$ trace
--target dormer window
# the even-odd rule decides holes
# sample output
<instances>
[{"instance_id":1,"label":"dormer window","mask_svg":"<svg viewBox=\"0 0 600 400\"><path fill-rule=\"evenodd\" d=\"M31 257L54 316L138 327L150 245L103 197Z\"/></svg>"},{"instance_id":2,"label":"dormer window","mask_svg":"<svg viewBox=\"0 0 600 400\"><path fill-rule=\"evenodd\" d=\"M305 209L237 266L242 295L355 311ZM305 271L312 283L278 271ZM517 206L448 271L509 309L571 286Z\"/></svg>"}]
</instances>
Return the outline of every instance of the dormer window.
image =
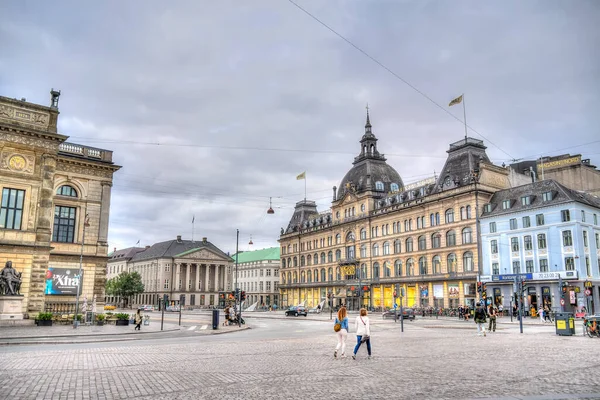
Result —
<instances>
[{"instance_id":1,"label":"dormer window","mask_svg":"<svg viewBox=\"0 0 600 400\"><path fill-rule=\"evenodd\" d=\"M400 191L399 190L399 185L396 183L391 183L390 188L391 186L391 191L394 192Z\"/></svg>"},{"instance_id":2,"label":"dormer window","mask_svg":"<svg viewBox=\"0 0 600 400\"><path fill-rule=\"evenodd\" d=\"M547 191L542 194L542 199L544 202L549 201L551 201L553 198L553 193L551 191Z\"/></svg>"},{"instance_id":3,"label":"dormer window","mask_svg":"<svg viewBox=\"0 0 600 400\"><path fill-rule=\"evenodd\" d=\"M521 202L523 206L527 206L531 204L531 196L524 196L522 197L521 198Z\"/></svg>"},{"instance_id":4,"label":"dormer window","mask_svg":"<svg viewBox=\"0 0 600 400\"><path fill-rule=\"evenodd\" d=\"M490 204L485 204L484 207L484 212L491 212L492 210L492 205Z\"/></svg>"},{"instance_id":5,"label":"dormer window","mask_svg":"<svg viewBox=\"0 0 600 400\"><path fill-rule=\"evenodd\" d=\"M425 194L425 189L423 186L421 189L420 187L419 194L420 196L424 196Z\"/></svg>"},{"instance_id":6,"label":"dormer window","mask_svg":"<svg viewBox=\"0 0 600 400\"><path fill-rule=\"evenodd\" d=\"M58 188L58 189L56 193L58 195L72 197L78 197L77 191L71 186L69 185L63 185Z\"/></svg>"},{"instance_id":7,"label":"dormer window","mask_svg":"<svg viewBox=\"0 0 600 400\"><path fill-rule=\"evenodd\" d=\"M384 189L384 185L383 182L379 181L378 180L375 184L376 190L381 191L385 190Z\"/></svg>"},{"instance_id":8,"label":"dormer window","mask_svg":"<svg viewBox=\"0 0 600 400\"><path fill-rule=\"evenodd\" d=\"M502 203L502 207L504 210L512 208L511 207L511 200L504 200Z\"/></svg>"}]
</instances>

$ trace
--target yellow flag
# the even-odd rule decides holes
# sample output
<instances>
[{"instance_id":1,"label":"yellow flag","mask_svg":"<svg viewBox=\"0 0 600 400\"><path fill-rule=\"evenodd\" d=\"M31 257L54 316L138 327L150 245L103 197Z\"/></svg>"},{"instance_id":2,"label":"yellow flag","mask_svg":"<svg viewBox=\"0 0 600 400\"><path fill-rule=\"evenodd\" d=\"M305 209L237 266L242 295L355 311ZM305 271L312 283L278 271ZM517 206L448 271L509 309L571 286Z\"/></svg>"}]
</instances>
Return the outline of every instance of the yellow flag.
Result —
<instances>
[{"instance_id":1,"label":"yellow flag","mask_svg":"<svg viewBox=\"0 0 600 400\"><path fill-rule=\"evenodd\" d=\"M452 100L449 104L449 106L453 106L454 105L459 104L461 103L463 99L463 95L460 96Z\"/></svg>"},{"instance_id":2,"label":"yellow flag","mask_svg":"<svg viewBox=\"0 0 600 400\"><path fill-rule=\"evenodd\" d=\"M300 174L296 177L297 180L301 180L306 179L306 172L304 172Z\"/></svg>"}]
</instances>

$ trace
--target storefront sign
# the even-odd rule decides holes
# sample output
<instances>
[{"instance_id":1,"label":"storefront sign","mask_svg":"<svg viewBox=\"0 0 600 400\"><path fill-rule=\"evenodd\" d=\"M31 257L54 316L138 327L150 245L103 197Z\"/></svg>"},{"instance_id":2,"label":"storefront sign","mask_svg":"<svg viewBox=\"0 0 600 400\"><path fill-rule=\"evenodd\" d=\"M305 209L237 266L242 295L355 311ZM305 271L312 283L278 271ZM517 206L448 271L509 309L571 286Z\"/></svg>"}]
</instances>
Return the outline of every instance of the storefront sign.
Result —
<instances>
[{"instance_id":1,"label":"storefront sign","mask_svg":"<svg viewBox=\"0 0 600 400\"><path fill-rule=\"evenodd\" d=\"M425 298L429 297L428 286L420 286L420 288L421 298Z\"/></svg>"},{"instance_id":2,"label":"storefront sign","mask_svg":"<svg viewBox=\"0 0 600 400\"><path fill-rule=\"evenodd\" d=\"M591 281L585 281L584 283L584 287L587 288L592 288L593 285Z\"/></svg>"},{"instance_id":3,"label":"storefront sign","mask_svg":"<svg viewBox=\"0 0 600 400\"><path fill-rule=\"evenodd\" d=\"M46 284L44 293L47 295L77 295L80 286L82 275L80 278L78 269L74 270L61 268L51 268L46 271ZM83 276L83 269L82 274Z\"/></svg>"},{"instance_id":4,"label":"storefront sign","mask_svg":"<svg viewBox=\"0 0 600 400\"><path fill-rule=\"evenodd\" d=\"M493 291L493 296L496 297L501 297L501 289L499 288L494 288Z\"/></svg>"},{"instance_id":5,"label":"storefront sign","mask_svg":"<svg viewBox=\"0 0 600 400\"><path fill-rule=\"evenodd\" d=\"M532 294L535 295L536 293L536 288L534 287L530 287L526 288L528 289L528 294Z\"/></svg>"},{"instance_id":6,"label":"storefront sign","mask_svg":"<svg viewBox=\"0 0 600 400\"><path fill-rule=\"evenodd\" d=\"M434 298L438 299L442 299L444 297L443 292L443 285L433 285Z\"/></svg>"},{"instance_id":7,"label":"storefront sign","mask_svg":"<svg viewBox=\"0 0 600 400\"><path fill-rule=\"evenodd\" d=\"M514 274L492 275L482 275L480 279L483 282L514 282L515 278L525 280L531 280L535 281L542 280L558 280L560 277L564 280L574 280L578 279L578 271L557 271L555 272L527 273L521 274Z\"/></svg>"},{"instance_id":8,"label":"storefront sign","mask_svg":"<svg viewBox=\"0 0 600 400\"><path fill-rule=\"evenodd\" d=\"M570 304L576 304L576 295L575 291L569 291L569 294Z\"/></svg>"},{"instance_id":9,"label":"storefront sign","mask_svg":"<svg viewBox=\"0 0 600 400\"><path fill-rule=\"evenodd\" d=\"M457 284L449 284L448 287L448 294L450 298L458 298L459 296L459 285Z\"/></svg>"},{"instance_id":10,"label":"storefront sign","mask_svg":"<svg viewBox=\"0 0 600 400\"><path fill-rule=\"evenodd\" d=\"M538 171L540 171L554 168L558 168L572 165L581 164L581 156L576 156L568 158L539 164L537 165Z\"/></svg>"}]
</instances>

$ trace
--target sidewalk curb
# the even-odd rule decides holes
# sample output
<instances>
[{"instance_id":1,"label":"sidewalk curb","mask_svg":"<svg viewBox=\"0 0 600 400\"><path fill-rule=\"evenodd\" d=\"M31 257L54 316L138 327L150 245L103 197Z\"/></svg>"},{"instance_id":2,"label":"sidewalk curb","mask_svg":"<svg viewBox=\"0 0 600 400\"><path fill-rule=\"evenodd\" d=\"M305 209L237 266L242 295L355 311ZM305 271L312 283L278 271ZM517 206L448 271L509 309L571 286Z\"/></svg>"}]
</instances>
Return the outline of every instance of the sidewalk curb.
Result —
<instances>
[{"instance_id":1,"label":"sidewalk curb","mask_svg":"<svg viewBox=\"0 0 600 400\"><path fill-rule=\"evenodd\" d=\"M106 333L92 334L84 335L86 334L77 335L79 334L69 335L50 335L38 336L16 337L3 337L2 340L29 339L38 339L61 338L73 338L92 337L115 336L135 335L159 333L179 331L182 330L179 328L174 328L170 329L165 329L161 331L139 331L136 333L127 332L125 333L112 333L114 334Z\"/></svg>"}]
</instances>

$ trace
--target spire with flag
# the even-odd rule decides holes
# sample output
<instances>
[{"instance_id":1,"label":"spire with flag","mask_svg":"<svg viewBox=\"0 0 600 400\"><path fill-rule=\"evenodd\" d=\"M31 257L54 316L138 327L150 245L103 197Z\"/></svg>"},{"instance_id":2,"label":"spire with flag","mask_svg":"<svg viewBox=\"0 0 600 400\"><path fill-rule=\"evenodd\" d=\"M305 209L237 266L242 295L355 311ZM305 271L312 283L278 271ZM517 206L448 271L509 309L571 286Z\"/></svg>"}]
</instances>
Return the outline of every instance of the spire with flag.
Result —
<instances>
[{"instance_id":1,"label":"spire with flag","mask_svg":"<svg viewBox=\"0 0 600 400\"><path fill-rule=\"evenodd\" d=\"M466 107L465 103L464 94L461 94L460 96L454 99L449 103L449 107L453 106L454 105L462 103L463 105L464 127L465 125L465 142L467 139L467 128L466 111Z\"/></svg>"},{"instance_id":2,"label":"spire with flag","mask_svg":"<svg viewBox=\"0 0 600 400\"><path fill-rule=\"evenodd\" d=\"M299 180L304 180L305 184L304 183L305 189L305 195L304 199L306 202L306 171L305 171L298 175L297 175L296 179Z\"/></svg>"}]
</instances>

